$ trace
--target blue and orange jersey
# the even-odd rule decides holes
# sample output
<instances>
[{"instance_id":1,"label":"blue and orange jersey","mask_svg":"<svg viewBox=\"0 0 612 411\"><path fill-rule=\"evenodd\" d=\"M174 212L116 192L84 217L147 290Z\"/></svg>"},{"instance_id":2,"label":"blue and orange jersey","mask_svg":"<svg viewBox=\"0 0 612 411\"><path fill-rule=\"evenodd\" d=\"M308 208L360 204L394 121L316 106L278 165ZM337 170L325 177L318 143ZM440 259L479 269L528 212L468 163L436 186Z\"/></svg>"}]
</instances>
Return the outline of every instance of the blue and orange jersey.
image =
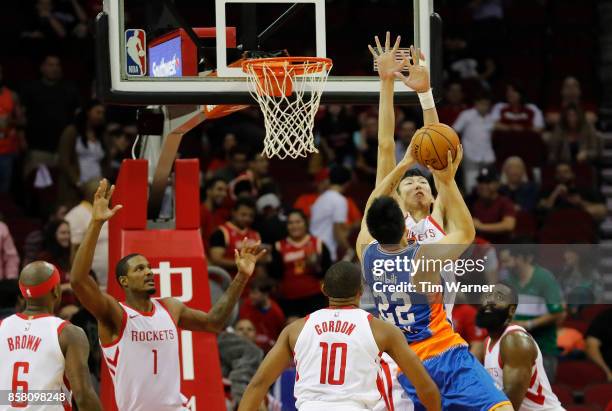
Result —
<instances>
[{"instance_id":1,"label":"blue and orange jersey","mask_svg":"<svg viewBox=\"0 0 612 411\"><path fill-rule=\"evenodd\" d=\"M443 302L443 292L415 292L422 287L413 283L413 262L420 246L416 243L395 251L384 250L376 241L367 246L362 255L362 269L365 280L371 290L374 297L376 306L381 318L394 324L402 330L409 344L422 361L455 346L467 344L453 329L447 317Z\"/></svg>"}]
</instances>

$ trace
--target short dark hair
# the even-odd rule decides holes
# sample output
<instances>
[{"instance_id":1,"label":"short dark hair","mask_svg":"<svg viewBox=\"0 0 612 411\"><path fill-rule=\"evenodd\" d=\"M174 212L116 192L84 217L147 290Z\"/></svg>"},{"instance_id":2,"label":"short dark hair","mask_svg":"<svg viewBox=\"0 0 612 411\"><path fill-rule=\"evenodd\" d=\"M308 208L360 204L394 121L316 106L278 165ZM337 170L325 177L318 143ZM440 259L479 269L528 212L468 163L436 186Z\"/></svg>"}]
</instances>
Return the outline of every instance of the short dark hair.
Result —
<instances>
[{"instance_id":1,"label":"short dark hair","mask_svg":"<svg viewBox=\"0 0 612 411\"><path fill-rule=\"evenodd\" d=\"M309 224L309 220L305 213L300 209L295 208L297 209L292 209L287 212L287 217L288 217L293 214L297 214L298 215L303 219L307 226Z\"/></svg>"},{"instance_id":2,"label":"short dark hair","mask_svg":"<svg viewBox=\"0 0 612 411\"><path fill-rule=\"evenodd\" d=\"M517 289L513 285L506 281L500 281L494 286L501 285L502 285L506 287L510 290L511 294L510 295L511 300L510 304L513 305L518 305L519 299L518 293Z\"/></svg>"},{"instance_id":3,"label":"short dark hair","mask_svg":"<svg viewBox=\"0 0 612 411\"><path fill-rule=\"evenodd\" d=\"M341 165L336 165L331 168L329 176L331 184L338 185L343 185L347 183L351 180L352 176L351 171L347 168Z\"/></svg>"},{"instance_id":4,"label":"short dark hair","mask_svg":"<svg viewBox=\"0 0 612 411\"><path fill-rule=\"evenodd\" d=\"M233 193L235 197L239 197L244 194L251 196L253 192L253 185L250 180L244 179L239 181L234 185L233 189Z\"/></svg>"},{"instance_id":5,"label":"short dark hair","mask_svg":"<svg viewBox=\"0 0 612 411\"><path fill-rule=\"evenodd\" d=\"M239 208L243 206L253 209L251 210L256 210L256 206L255 202L252 198L246 197L241 197L236 200L236 201L232 209L235 211L239 209Z\"/></svg>"},{"instance_id":6,"label":"short dark hair","mask_svg":"<svg viewBox=\"0 0 612 411\"><path fill-rule=\"evenodd\" d=\"M422 177L426 179L430 187L432 194L434 197L437 195L437 191L433 180L431 176L427 176L422 173L420 169L416 168L412 168L414 169L409 169L404 175L402 178L402 181L407 178L412 177ZM398 189L399 191L399 187L398 185Z\"/></svg>"},{"instance_id":7,"label":"short dark hair","mask_svg":"<svg viewBox=\"0 0 612 411\"><path fill-rule=\"evenodd\" d=\"M405 224L403 212L397 202L392 198L388 196L382 196L375 199L371 205L366 215L366 221L367 227L371 235L381 244L398 244L401 240L405 231Z\"/></svg>"},{"instance_id":8,"label":"short dark hair","mask_svg":"<svg viewBox=\"0 0 612 411\"><path fill-rule=\"evenodd\" d=\"M119 284L119 278L123 276L126 276L129 268L128 264L130 259L137 256L141 256L141 254L137 253L132 253L123 257L117 262L115 271L117 283L118 282Z\"/></svg>"},{"instance_id":9,"label":"short dark hair","mask_svg":"<svg viewBox=\"0 0 612 411\"><path fill-rule=\"evenodd\" d=\"M347 261L341 261L333 265L326 271L323 282L323 288L327 296L331 298L348 298L357 296L362 288L362 276L360 268L358 265Z\"/></svg>"}]
</instances>

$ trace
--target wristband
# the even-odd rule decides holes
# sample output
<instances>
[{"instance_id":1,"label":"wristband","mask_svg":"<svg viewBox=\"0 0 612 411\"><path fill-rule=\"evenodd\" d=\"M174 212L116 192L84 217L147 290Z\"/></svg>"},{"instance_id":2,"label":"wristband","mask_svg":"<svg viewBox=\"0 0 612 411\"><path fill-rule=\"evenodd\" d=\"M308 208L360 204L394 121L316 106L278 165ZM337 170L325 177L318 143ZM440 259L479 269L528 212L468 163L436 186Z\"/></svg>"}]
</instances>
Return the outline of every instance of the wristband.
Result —
<instances>
[{"instance_id":1,"label":"wristband","mask_svg":"<svg viewBox=\"0 0 612 411\"><path fill-rule=\"evenodd\" d=\"M51 291L56 285L60 283L60 275L58 269L50 263L44 263L51 272L51 275L44 281L39 284L35 285L27 285L19 282L19 287L22 294L26 299L31 298L35 298L43 296Z\"/></svg>"},{"instance_id":2,"label":"wristband","mask_svg":"<svg viewBox=\"0 0 612 411\"><path fill-rule=\"evenodd\" d=\"M417 93L420 101L421 106L423 110L427 110L435 108L435 103L431 87L427 92L421 93Z\"/></svg>"}]
</instances>

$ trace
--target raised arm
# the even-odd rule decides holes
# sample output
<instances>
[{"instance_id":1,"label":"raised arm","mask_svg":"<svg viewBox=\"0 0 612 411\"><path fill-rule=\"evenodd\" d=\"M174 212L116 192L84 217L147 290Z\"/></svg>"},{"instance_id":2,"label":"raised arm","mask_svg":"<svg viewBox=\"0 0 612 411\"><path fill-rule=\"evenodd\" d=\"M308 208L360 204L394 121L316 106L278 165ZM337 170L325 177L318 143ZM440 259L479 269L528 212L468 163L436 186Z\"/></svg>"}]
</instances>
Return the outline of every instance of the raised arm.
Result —
<instances>
[{"instance_id":1,"label":"raised arm","mask_svg":"<svg viewBox=\"0 0 612 411\"><path fill-rule=\"evenodd\" d=\"M420 49L410 46L410 58L408 62L409 77L404 76L400 71L395 73L396 77L413 90L418 93L419 98L423 112L423 122L425 126L439 122L438 114L436 108L432 90L430 84L429 72L426 66L421 64L421 60L426 59Z\"/></svg>"},{"instance_id":2,"label":"raised arm","mask_svg":"<svg viewBox=\"0 0 612 411\"><path fill-rule=\"evenodd\" d=\"M393 48L390 48L390 34L388 31L386 34L384 50L377 35L375 38L376 46L376 51L370 44L368 47L378 65L378 72L381 82L379 103L378 146L378 151L376 177L376 186L391 172L396 165L394 136L395 132L395 117L393 101L394 91L395 73L401 70L406 61L397 62L396 57L401 37L397 37Z\"/></svg>"},{"instance_id":3,"label":"raised arm","mask_svg":"<svg viewBox=\"0 0 612 411\"><path fill-rule=\"evenodd\" d=\"M415 387L418 397L425 406L427 410L441 410L441 397L438 389L420 360L414 352L409 346L402 332L397 327L374 317L371 322L371 326L378 346L381 351L387 352Z\"/></svg>"},{"instance_id":4,"label":"raised arm","mask_svg":"<svg viewBox=\"0 0 612 411\"><path fill-rule=\"evenodd\" d=\"M257 411L265 398L270 386L274 383L284 370L291 364L292 356L292 349L290 345L289 337L291 330L299 324L303 325L303 321L297 321L286 327L281 333L275 345L266 356L262 362L255 375L249 384L243 396L239 406L238 411Z\"/></svg>"},{"instance_id":5,"label":"raised arm","mask_svg":"<svg viewBox=\"0 0 612 411\"><path fill-rule=\"evenodd\" d=\"M95 249L100 233L103 224L113 216L123 206L117 205L110 210L109 203L115 186L110 186L105 178L100 184L95 194L92 210L92 218L82 241L76 253L71 270L70 281L72 289L83 306L100 322L113 331L119 330L123 314L122 310L114 298L100 290L99 286L89 274L91 269Z\"/></svg>"},{"instance_id":6,"label":"raised arm","mask_svg":"<svg viewBox=\"0 0 612 411\"><path fill-rule=\"evenodd\" d=\"M235 262L238 269L238 273L225 292L214 305L208 313L200 310L191 309L175 298L165 298L163 302L169 310L176 321L180 328L196 331L205 331L217 333L223 331L230 316L250 277L253 273L257 262L267 251L261 248L259 242L253 245L248 245L248 239L244 238L243 245L240 251L235 250Z\"/></svg>"},{"instance_id":7,"label":"raised arm","mask_svg":"<svg viewBox=\"0 0 612 411\"><path fill-rule=\"evenodd\" d=\"M505 335L500 343L500 354L503 365L503 390L512 404L515 410L519 410L528 388L531 379L532 369L537 356L537 349L533 340L527 334L520 332L515 332Z\"/></svg>"},{"instance_id":8,"label":"raised arm","mask_svg":"<svg viewBox=\"0 0 612 411\"><path fill-rule=\"evenodd\" d=\"M65 375L69 382L72 393L79 410L88 411L101 411L102 407L101 403L92 386L91 379L88 367L89 343L87 337L82 329L69 323L62 331L59 337L60 345L65 358Z\"/></svg>"},{"instance_id":9,"label":"raised arm","mask_svg":"<svg viewBox=\"0 0 612 411\"><path fill-rule=\"evenodd\" d=\"M360 260L363 249L374 239L371 236L367 227L366 220L367 213L371 205L375 199L381 196L391 196L394 191L396 190L406 171L416 163L411 154L411 148L409 147L406 152L404 157L391 172L382 180L380 184L375 187L368 199L364 212L364 218L362 219L361 228L357 240L356 251Z\"/></svg>"}]
</instances>

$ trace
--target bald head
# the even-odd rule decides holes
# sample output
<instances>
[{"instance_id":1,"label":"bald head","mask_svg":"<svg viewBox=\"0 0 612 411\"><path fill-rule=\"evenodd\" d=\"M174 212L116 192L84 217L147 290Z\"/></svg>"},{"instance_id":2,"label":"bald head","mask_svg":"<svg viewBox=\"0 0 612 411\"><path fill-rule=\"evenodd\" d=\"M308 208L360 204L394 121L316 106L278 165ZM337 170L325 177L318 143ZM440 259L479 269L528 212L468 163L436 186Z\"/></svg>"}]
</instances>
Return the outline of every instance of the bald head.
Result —
<instances>
[{"instance_id":1,"label":"bald head","mask_svg":"<svg viewBox=\"0 0 612 411\"><path fill-rule=\"evenodd\" d=\"M19 282L25 285L31 286L38 285L42 283L50 278L54 271L54 266L44 261L35 261L25 266L21 272L19 279Z\"/></svg>"}]
</instances>

